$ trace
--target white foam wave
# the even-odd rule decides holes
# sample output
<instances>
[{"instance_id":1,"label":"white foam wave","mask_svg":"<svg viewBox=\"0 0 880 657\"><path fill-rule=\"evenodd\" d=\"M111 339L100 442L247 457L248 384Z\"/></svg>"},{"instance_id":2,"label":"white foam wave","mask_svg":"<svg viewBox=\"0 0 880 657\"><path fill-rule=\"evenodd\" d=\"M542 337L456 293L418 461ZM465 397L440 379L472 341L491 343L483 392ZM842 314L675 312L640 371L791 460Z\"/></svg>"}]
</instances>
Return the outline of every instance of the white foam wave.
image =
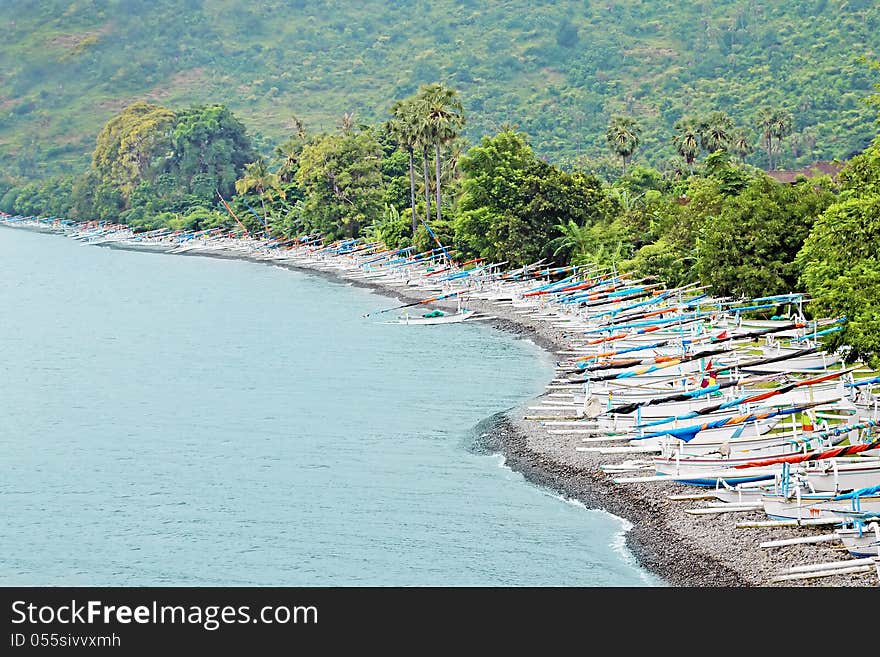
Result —
<instances>
[{"instance_id":1,"label":"white foam wave","mask_svg":"<svg viewBox=\"0 0 880 657\"><path fill-rule=\"evenodd\" d=\"M602 509L595 509L589 508L580 500L547 490L540 487L535 487L542 493L560 501L586 511L605 515L619 524L619 529L613 534L609 545L616 554L626 563L638 570L640 579L647 585L652 586L658 585L657 579L643 568L636 558L626 545L626 535L634 526L631 522ZM497 466L506 469L510 472L514 472L506 463L505 457L501 454L492 454L497 460Z\"/></svg>"},{"instance_id":2,"label":"white foam wave","mask_svg":"<svg viewBox=\"0 0 880 657\"><path fill-rule=\"evenodd\" d=\"M614 533L609 544L613 551L627 563L638 570L641 580L647 585L657 585L657 580L643 568L626 544L626 535L634 526L631 522L602 509L590 509L579 500L559 494L547 492L547 494L565 503L609 517L619 523L619 530Z\"/></svg>"},{"instance_id":3,"label":"white foam wave","mask_svg":"<svg viewBox=\"0 0 880 657\"><path fill-rule=\"evenodd\" d=\"M620 524L620 530L614 534L610 544L611 549L616 553L626 562L639 570L639 575L644 584L656 586L658 581L643 568L636 558L626 545L626 534L635 526L627 520L602 510L601 512L617 520Z\"/></svg>"},{"instance_id":4,"label":"white foam wave","mask_svg":"<svg viewBox=\"0 0 880 657\"><path fill-rule=\"evenodd\" d=\"M590 510L581 501L573 498L567 497L563 495L550 492L545 493L558 500L576 507L586 510Z\"/></svg>"}]
</instances>

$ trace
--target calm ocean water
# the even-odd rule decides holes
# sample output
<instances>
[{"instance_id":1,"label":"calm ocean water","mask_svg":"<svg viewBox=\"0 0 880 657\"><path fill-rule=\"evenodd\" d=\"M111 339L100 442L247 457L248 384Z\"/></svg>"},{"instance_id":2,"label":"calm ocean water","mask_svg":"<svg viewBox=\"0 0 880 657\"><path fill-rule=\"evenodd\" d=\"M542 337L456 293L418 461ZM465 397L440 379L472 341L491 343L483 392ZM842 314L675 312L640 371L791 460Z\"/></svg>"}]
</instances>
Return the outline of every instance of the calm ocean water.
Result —
<instances>
[{"instance_id":1,"label":"calm ocean water","mask_svg":"<svg viewBox=\"0 0 880 657\"><path fill-rule=\"evenodd\" d=\"M661 583L641 569L623 547L623 521L561 500L502 466L501 458L472 450L479 422L538 393L553 371L547 356L529 342L480 325L417 327L385 325L360 316L395 303L365 290L282 269L242 262L136 253L88 246L63 238L0 228L0 581L0 585L532 585L645 586Z\"/></svg>"}]
</instances>

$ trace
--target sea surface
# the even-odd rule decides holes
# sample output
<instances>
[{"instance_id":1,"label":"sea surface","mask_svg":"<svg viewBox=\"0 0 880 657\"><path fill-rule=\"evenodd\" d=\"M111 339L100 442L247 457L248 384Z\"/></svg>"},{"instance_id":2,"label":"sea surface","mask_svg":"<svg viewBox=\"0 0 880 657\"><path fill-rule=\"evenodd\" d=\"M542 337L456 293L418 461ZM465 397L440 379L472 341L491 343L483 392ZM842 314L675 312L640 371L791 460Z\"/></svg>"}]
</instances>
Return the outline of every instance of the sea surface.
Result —
<instances>
[{"instance_id":1,"label":"sea surface","mask_svg":"<svg viewBox=\"0 0 880 657\"><path fill-rule=\"evenodd\" d=\"M63 237L0 229L0 585L258 585L321 586L370 585L651 586L663 583L640 568L623 544L624 520L563 500L503 466L503 458L475 449L485 419L540 392L553 373L549 357L530 342L484 325L398 326L362 318L363 313L395 305L395 300L319 277L249 262L131 252L87 245Z\"/></svg>"}]
</instances>

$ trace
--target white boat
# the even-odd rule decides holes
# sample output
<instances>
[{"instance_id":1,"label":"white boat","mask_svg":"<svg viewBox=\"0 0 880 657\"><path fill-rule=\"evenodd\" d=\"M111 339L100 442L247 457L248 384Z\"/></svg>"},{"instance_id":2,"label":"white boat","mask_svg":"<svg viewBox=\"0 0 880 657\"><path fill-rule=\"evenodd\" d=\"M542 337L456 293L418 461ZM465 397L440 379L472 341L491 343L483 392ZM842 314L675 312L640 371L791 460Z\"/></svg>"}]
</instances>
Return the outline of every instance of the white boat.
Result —
<instances>
[{"instance_id":1,"label":"white boat","mask_svg":"<svg viewBox=\"0 0 880 657\"><path fill-rule=\"evenodd\" d=\"M865 514L880 515L880 495L864 495L855 499L844 497L836 500L834 493L804 493L793 498L769 494L761 496L765 513L773 519L789 520L793 519L838 518Z\"/></svg>"},{"instance_id":2,"label":"white boat","mask_svg":"<svg viewBox=\"0 0 880 657\"><path fill-rule=\"evenodd\" d=\"M851 459L832 459L812 463L802 469L804 476L811 487L817 491L839 491L873 487L880 484L880 459L859 457Z\"/></svg>"},{"instance_id":3,"label":"white boat","mask_svg":"<svg viewBox=\"0 0 880 657\"><path fill-rule=\"evenodd\" d=\"M741 368L742 372L761 373L772 373L826 371L833 365L838 364L841 360L839 355L822 351L818 353L791 357L777 362L757 364ZM791 348L773 348L764 350L764 357L771 358L797 353L799 349Z\"/></svg>"},{"instance_id":4,"label":"white boat","mask_svg":"<svg viewBox=\"0 0 880 657\"><path fill-rule=\"evenodd\" d=\"M869 523L865 526L859 526L854 528L840 529L836 530L835 534L843 543L849 553L853 556L858 558L869 557L880 557L880 525L877 521Z\"/></svg>"},{"instance_id":5,"label":"white boat","mask_svg":"<svg viewBox=\"0 0 880 657\"><path fill-rule=\"evenodd\" d=\"M717 442L706 442L692 441L687 443L676 440L665 443L661 440L658 442L633 440L628 443L632 446L656 446L663 455L674 458L677 452L680 459L707 458L716 455L726 454L725 460L740 459L747 461L801 453L809 441L809 437L804 435L794 436L789 433L767 433L757 436L746 435Z\"/></svg>"},{"instance_id":6,"label":"white boat","mask_svg":"<svg viewBox=\"0 0 880 657\"><path fill-rule=\"evenodd\" d=\"M724 480L719 480L712 492L715 498L720 501L733 504L760 504L762 495L776 492L777 478L773 482L761 481L731 485L727 484Z\"/></svg>"},{"instance_id":7,"label":"white boat","mask_svg":"<svg viewBox=\"0 0 880 657\"><path fill-rule=\"evenodd\" d=\"M406 314L385 323L392 324L415 325L432 325L458 323L474 318L478 312L474 310L462 310L455 313L447 313L443 311L435 311L421 315L414 316Z\"/></svg>"},{"instance_id":8,"label":"white boat","mask_svg":"<svg viewBox=\"0 0 880 657\"><path fill-rule=\"evenodd\" d=\"M767 417L753 420L746 422L698 430L690 440L686 441L688 446L707 445L712 445L713 449L717 445L737 439L743 438L747 440L760 437L772 430L780 421L780 417ZM633 436L634 444L659 447L672 442L676 437L672 434L661 434L662 429L655 428L655 435L644 439ZM671 433L677 429L670 429Z\"/></svg>"}]
</instances>

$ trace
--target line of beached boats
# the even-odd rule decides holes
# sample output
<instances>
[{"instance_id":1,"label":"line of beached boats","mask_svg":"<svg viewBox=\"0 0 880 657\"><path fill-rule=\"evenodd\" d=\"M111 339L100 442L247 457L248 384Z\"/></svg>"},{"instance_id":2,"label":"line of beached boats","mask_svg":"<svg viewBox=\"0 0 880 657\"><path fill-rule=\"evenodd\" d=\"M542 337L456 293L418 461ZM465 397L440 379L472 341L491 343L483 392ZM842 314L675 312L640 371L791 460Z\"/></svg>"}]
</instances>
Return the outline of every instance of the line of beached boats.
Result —
<instances>
[{"instance_id":1,"label":"line of beached boats","mask_svg":"<svg viewBox=\"0 0 880 657\"><path fill-rule=\"evenodd\" d=\"M831 353L822 347L822 337L842 330L845 318L809 319L803 310L809 299L801 292L744 299L715 296L698 284L670 288L652 277L638 278L597 266L555 266L543 260L520 268L479 258L454 264L443 246L418 254L412 248L388 249L379 243L345 239L327 243L319 236L273 239L231 234L223 230L134 232L127 226L3 216L0 223L59 233L88 244L177 254L237 257L320 270L400 290L402 304L365 314L382 320L397 311L390 323L432 325L492 318L466 306L477 299L534 324L541 323L563 339L566 347L558 353L556 376L526 417L556 437L564 436L578 443L574 451L602 460L601 468L618 485L681 483L696 491L672 494L669 499L705 503L687 511L695 515L730 513L754 514L742 526L826 527L834 532L765 542L763 549L801 543L838 541L851 558L820 564L798 564L772 579L779 583L861 572L880 579L880 375L860 363L847 363L845 348ZM455 312L431 306L442 301L458 304Z\"/></svg>"}]
</instances>

